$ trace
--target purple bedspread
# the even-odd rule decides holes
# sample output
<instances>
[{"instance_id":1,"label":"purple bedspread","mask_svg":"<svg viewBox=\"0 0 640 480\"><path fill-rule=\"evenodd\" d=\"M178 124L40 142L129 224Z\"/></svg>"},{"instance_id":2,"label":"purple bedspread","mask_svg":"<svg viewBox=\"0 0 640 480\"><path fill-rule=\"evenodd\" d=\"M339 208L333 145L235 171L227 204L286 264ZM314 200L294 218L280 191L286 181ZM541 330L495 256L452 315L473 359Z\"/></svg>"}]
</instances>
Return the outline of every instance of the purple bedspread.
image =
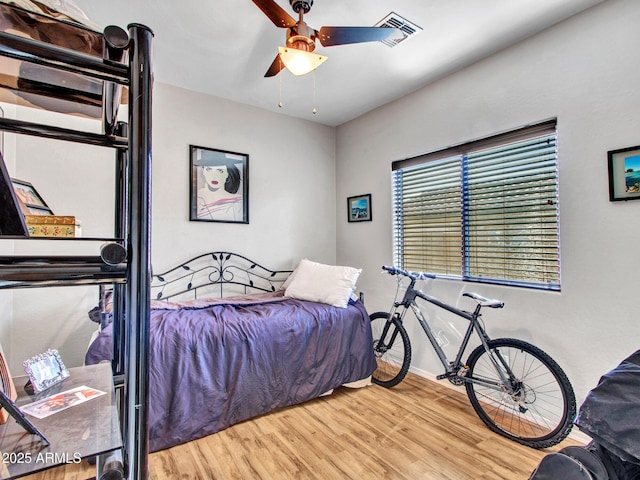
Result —
<instances>
[{"instance_id":1,"label":"purple bedspread","mask_svg":"<svg viewBox=\"0 0 640 480\"><path fill-rule=\"evenodd\" d=\"M368 315L361 302L352 303L345 309L283 297L275 292L274 297L260 303L243 302L205 306L200 301L198 305L178 309L152 308L150 326L149 425L150 451L156 451L211 434L239 422L275 409L309 400L345 383L368 377L376 368ZM91 345L86 356L86 364L96 363L112 357L112 329L108 325Z\"/></svg>"}]
</instances>

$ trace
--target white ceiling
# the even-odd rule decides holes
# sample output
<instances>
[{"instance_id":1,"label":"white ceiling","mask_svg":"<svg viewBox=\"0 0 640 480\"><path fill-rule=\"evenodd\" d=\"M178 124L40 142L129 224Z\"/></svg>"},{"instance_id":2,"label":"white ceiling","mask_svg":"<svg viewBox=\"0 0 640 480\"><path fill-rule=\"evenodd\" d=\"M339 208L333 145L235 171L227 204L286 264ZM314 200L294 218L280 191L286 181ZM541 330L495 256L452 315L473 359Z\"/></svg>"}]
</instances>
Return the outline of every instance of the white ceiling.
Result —
<instances>
[{"instance_id":1,"label":"white ceiling","mask_svg":"<svg viewBox=\"0 0 640 480\"><path fill-rule=\"evenodd\" d=\"M316 29L322 26L372 26L392 11L421 27L422 32L392 48L379 42L327 47L317 44L316 52L330 57L315 73L296 78L286 70L271 78L264 78L264 74L276 55L278 45L284 45L286 33L272 23L251 0L106 0L74 0L92 21L104 26L111 24L125 28L132 22L145 24L155 32L153 62L156 81L170 84L332 126L339 125L547 28L604 0L316 0L310 12L304 17L307 24ZM287 0L275 0L280 6L297 19Z\"/></svg>"}]
</instances>

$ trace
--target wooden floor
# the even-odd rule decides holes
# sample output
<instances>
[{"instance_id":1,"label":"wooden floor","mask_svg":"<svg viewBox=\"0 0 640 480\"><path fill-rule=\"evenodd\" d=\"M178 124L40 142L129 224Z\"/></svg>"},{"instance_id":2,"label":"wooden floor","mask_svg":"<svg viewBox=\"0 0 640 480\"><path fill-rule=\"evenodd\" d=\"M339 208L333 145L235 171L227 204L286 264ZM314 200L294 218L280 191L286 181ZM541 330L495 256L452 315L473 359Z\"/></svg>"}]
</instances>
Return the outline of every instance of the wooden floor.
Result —
<instances>
[{"instance_id":1,"label":"wooden floor","mask_svg":"<svg viewBox=\"0 0 640 480\"><path fill-rule=\"evenodd\" d=\"M463 387L456 389L410 374L404 382L390 390L375 385L357 390L342 388L336 390L332 395L276 411L231 427L212 436L149 455L150 479L254 480L259 479L399 479L470 480L527 479L542 457L548 452L576 442L566 441L550 450L540 451L519 445L491 432L476 416L468 401ZM89 478L95 475L95 469L83 463L58 468L24 478L31 480L67 479L72 480Z\"/></svg>"}]
</instances>

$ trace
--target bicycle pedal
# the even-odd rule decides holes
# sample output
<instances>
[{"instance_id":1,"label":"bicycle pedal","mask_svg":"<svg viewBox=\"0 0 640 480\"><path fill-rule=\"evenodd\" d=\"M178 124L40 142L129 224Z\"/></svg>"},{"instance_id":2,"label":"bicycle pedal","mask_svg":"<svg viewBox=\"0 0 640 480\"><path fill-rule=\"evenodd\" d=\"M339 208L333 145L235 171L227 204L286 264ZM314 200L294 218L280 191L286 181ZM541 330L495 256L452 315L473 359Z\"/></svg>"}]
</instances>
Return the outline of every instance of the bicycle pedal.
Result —
<instances>
[{"instance_id":1,"label":"bicycle pedal","mask_svg":"<svg viewBox=\"0 0 640 480\"><path fill-rule=\"evenodd\" d=\"M442 374L436 376L436 379L439 380L445 379L458 376L457 375L457 372L453 371L454 372L449 372Z\"/></svg>"}]
</instances>

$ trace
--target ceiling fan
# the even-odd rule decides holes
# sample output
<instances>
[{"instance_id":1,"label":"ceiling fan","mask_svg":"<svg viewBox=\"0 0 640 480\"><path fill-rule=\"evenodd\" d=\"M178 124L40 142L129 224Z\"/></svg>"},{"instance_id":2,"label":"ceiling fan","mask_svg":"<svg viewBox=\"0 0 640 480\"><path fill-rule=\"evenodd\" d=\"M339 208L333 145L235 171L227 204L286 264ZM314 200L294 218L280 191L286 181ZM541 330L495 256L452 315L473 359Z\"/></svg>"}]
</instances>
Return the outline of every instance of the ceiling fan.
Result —
<instances>
[{"instance_id":1,"label":"ceiling fan","mask_svg":"<svg viewBox=\"0 0 640 480\"><path fill-rule=\"evenodd\" d=\"M287 28L286 47L279 47L279 53L265 74L265 78L277 75L285 66L296 75L302 75L310 72L326 60L326 56L310 53L315 50L315 42L317 38L324 47L357 43L387 40L391 37L401 38L403 34L398 28L376 27L324 26L317 30L310 27L304 22L303 16L310 11L314 0L289 0L290 4L299 17L298 22L293 18L273 0L252 0L272 22L279 28ZM300 60L304 64L299 67L295 64Z\"/></svg>"}]
</instances>

